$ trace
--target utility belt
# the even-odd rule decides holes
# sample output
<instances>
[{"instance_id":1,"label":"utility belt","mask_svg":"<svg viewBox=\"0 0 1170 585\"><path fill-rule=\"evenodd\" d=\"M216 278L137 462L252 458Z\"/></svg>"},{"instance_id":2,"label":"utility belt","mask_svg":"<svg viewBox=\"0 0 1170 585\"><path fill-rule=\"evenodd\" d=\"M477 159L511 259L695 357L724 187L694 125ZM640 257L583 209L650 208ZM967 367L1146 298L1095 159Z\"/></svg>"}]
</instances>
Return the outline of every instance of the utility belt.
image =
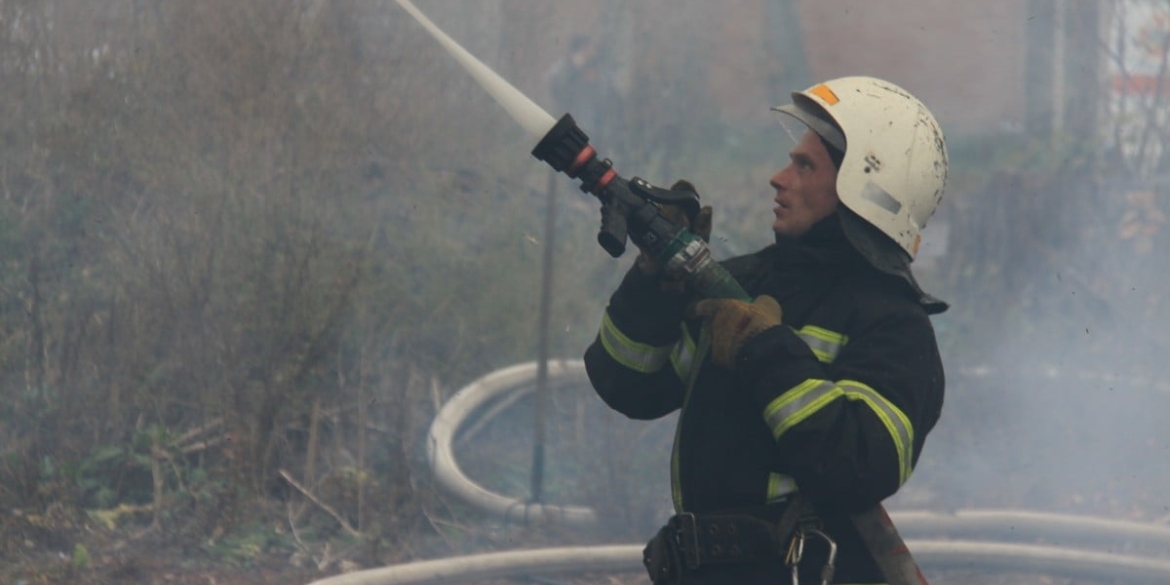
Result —
<instances>
[{"instance_id":1,"label":"utility belt","mask_svg":"<svg viewBox=\"0 0 1170 585\"><path fill-rule=\"evenodd\" d=\"M820 529L820 523L802 498L793 498L779 521L770 521L745 513L719 513L703 514L683 513L673 516L643 550L643 563L652 581L657 585L682 583L683 573L705 566L750 563L781 559L792 569L793 582L797 583L796 577L806 538L811 535L825 540L830 548L829 561L822 571L822 582L831 582L836 549L835 542Z\"/></svg>"}]
</instances>

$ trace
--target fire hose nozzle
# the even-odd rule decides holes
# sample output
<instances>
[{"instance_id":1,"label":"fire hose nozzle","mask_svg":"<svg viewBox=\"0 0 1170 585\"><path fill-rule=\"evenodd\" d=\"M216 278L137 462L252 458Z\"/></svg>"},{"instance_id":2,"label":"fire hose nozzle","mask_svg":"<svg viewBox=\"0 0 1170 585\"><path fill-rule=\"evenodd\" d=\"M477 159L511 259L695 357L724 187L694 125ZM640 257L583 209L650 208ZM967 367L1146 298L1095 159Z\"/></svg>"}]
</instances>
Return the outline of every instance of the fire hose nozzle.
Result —
<instances>
[{"instance_id":1,"label":"fire hose nozzle","mask_svg":"<svg viewBox=\"0 0 1170 585\"><path fill-rule=\"evenodd\" d=\"M602 225L597 241L612 257L619 257L624 253L628 239L632 239L638 248L685 278L701 294L708 297L750 299L734 279L713 260L705 242L692 232L675 224L660 214L659 202L698 209L697 195L658 189L640 179L628 181L619 177L608 159L598 160L596 151L589 143L589 139L569 114L565 114L545 135L531 152L533 156L572 178L580 180L582 191L594 194L602 203Z\"/></svg>"},{"instance_id":2,"label":"fire hose nozzle","mask_svg":"<svg viewBox=\"0 0 1170 585\"><path fill-rule=\"evenodd\" d=\"M578 126L570 114L565 113L532 150L532 156L550 165L555 171L567 173L571 178L576 176L575 172L586 160L590 155L594 154L589 144L589 138Z\"/></svg>"},{"instance_id":3,"label":"fire hose nozzle","mask_svg":"<svg viewBox=\"0 0 1170 585\"><path fill-rule=\"evenodd\" d=\"M609 159L599 160L596 151L589 143L589 138L577 125L571 115L566 113L541 140L531 152L534 157L550 165L555 171L565 173L568 177L581 180L581 190L598 196L605 203L608 199L604 194L604 190L617 176Z\"/></svg>"}]
</instances>

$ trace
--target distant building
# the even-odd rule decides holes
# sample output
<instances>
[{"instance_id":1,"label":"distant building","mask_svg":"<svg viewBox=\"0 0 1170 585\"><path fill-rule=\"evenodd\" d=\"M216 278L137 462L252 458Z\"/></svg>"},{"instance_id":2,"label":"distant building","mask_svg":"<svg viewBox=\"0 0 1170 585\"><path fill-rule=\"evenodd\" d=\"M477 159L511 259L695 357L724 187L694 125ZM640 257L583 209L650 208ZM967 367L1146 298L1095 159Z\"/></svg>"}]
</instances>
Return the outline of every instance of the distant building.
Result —
<instances>
[{"instance_id":1,"label":"distant building","mask_svg":"<svg viewBox=\"0 0 1170 585\"><path fill-rule=\"evenodd\" d=\"M785 99L787 92L819 79L854 74L866 74L886 78L907 88L929 105L949 135L1019 132L1028 129L1045 133L1071 125L1093 125L1098 116L1099 92L1092 90L1105 84L1104 57L1100 43L1089 39L1106 39L1114 4L1150 4L1139 0L947 0L833 0L728 0L718 3L671 0L646 0L641 2L551 3L548 27L538 32L563 44L574 34L586 31L608 38L616 55L628 59L623 72L627 85L637 83L640 56L655 42L702 43L702 61L693 63L707 79L725 120L731 124L754 123L763 109ZM538 69L544 71L553 58L564 53L563 45L539 53L549 60ZM655 52L642 67L652 67L664 57Z\"/></svg>"}]
</instances>

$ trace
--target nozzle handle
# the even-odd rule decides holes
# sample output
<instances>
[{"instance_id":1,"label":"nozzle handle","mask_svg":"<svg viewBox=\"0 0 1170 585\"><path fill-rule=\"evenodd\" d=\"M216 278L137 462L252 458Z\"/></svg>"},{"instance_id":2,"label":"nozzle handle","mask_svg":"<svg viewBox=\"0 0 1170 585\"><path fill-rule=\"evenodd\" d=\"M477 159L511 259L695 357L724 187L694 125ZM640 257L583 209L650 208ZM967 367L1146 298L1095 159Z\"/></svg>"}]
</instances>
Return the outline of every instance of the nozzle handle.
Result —
<instances>
[{"instance_id":1,"label":"nozzle handle","mask_svg":"<svg viewBox=\"0 0 1170 585\"><path fill-rule=\"evenodd\" d=\"M614 201L601 206L601 228L597 237L599 244L614 258L620 257L624 252L627 244L628 226L625 212L620 203Z\"/></svg>"}]
</instances>

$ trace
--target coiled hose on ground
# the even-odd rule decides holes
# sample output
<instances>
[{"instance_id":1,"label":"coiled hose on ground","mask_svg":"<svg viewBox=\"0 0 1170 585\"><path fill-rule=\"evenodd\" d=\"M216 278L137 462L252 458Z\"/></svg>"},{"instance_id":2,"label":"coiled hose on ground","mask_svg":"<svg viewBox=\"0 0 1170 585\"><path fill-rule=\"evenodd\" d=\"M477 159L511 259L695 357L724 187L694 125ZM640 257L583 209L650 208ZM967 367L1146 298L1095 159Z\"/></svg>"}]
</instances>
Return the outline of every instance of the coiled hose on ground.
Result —
<instances>
[{"instance_id":1,"label":"coiled hose on ground","mask_svg":"<svg viewBox=\"0 0 1170 585\"><path fill-rule=\"evenodd\" d=\"M1092 517L1012 510L963 510L950 513L926 511L890 512L924 570L1017 571L1087 579L1170 582L1170 548L1170 529L1161 526ZM453 440L469 415L490 401L532 391L538 364L529 362L494 371L464 387L445 404L431 425L427 441L427 458L438 484L451 495L490 516L508 523L561 522L571 526L592 526L599 519L590 507L533 503L491 492L464 475L453 454ZM309 585L416 585L473 582L509 576L641 570L641 544L521 550L437 559L354 572L316 581ZM584 367L580 360L561 360L548 363L548 379L584 377ZM1126 554L1103 552L1086 547L1129 550ZM1047 545L1027 544L1038 541L1053 543Z\"/></svg>"}]
</instances>

